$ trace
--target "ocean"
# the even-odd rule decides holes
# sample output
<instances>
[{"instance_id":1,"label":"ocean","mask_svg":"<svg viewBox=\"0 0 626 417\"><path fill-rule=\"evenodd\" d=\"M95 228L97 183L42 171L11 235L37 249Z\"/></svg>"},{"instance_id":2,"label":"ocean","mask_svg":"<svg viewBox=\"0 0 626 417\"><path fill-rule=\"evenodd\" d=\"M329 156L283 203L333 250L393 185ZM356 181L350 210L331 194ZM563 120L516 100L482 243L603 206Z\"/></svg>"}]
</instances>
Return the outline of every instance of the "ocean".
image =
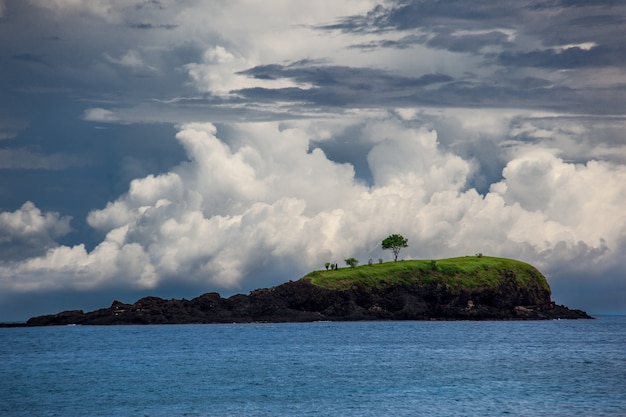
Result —
<instances>
[{"instance_id":1,"label":"ocean","mask_svg":"<svg viewBox=\"0 0 626 417\"><path fill-rule=\"evenodd\" d=\"M303 323L127 326L74 326L0 329L0 416L124 417L221 416L493 416L626 416L626 316L605 316L595 320L507 322L438 321L374 322L325 322Z\"/></svg>"}]
</instances>

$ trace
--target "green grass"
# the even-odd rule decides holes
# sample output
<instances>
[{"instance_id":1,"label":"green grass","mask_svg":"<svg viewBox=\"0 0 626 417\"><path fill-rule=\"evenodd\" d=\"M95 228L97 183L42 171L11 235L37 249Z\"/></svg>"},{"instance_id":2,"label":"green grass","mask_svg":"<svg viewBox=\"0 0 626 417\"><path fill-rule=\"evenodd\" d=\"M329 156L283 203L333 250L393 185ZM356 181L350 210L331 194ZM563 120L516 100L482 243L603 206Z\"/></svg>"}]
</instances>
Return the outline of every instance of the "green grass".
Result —
<instances>
[{"instance_id":1,"label":"green grass","mask_svg":"<svg viewBox=\"0 0 626 417\"><path fill-rule=\"evenodd\" d=\"M445 284L451 291L466 290L490 287L496 287L504 278L506 270L513 272L519 285L533 285L551 291L545 278L537 269L526 263L512 259L482 256L468 256L462 257L433 260L411 260L359 266L355 268L348 267L330 271L320 270L309 273L304 278L309 279L315 285L330 289L344 290L357 285L373 288L382 288L394 284L428 284L432 283Z\"/></svg>"}]
</instances>

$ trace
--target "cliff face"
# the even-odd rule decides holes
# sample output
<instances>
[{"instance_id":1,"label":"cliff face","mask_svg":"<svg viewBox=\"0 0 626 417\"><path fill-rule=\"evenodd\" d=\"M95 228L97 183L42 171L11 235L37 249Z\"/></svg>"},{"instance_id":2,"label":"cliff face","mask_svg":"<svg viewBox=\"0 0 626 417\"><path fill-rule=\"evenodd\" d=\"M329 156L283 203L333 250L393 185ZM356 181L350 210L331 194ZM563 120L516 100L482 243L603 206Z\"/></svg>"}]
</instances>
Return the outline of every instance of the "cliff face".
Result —
<instances>
[{"instance_id":1,"label":"cliff face","mask_svg":"<svg viewBox=\"0 0 626 417\"><path fill-rule=\"evenodd\" d=\"M522 283L517 273L510 270L497 271L497 282L493 285L468 288L450 285L442 280L424 279L404 280L400 279L383 285L370 286L355 282L347 288L333 289L315 283L308 277L271 288L255 290L248 295L235 295L225 299L216 293L208 293L191 300L166 300L155 297L145 297L132 304L126 304L116 301L108 308L86 313L79 310L32 318L26 324L32 326L78 324L91 325L136 324L282 322L380 320L499 320L566 319L591 318L584 312L557 305L550 298L550 290L543 276Z\"/></svg>"}]
</instances>

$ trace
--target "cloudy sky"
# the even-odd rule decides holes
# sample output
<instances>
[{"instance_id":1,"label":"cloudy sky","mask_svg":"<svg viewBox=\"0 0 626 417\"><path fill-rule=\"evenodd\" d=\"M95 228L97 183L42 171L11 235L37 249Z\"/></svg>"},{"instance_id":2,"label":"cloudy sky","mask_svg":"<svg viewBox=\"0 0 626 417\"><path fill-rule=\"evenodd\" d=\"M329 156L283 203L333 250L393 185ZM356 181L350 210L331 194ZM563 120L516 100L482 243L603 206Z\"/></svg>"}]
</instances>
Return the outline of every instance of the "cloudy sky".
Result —
<instances>
[{"instance_id":1,"label":"cloudy sky","mask_svg":"<svg viewBox=\"0 0 626 417\"><path fill-rule=\"evenodd\" d=\"M612 0L399 1L351 0L294 1L106 0L0 0L0 322L71 309L90 310L110 305L114 298L129 303L145 295L191 298L212 290L227 296L281 283L347 257L392 259L379 248L382 238L397 232L408 238L410 247L400 252L403 259L428 259L477 254L511 257L534 264L548 277L556 302L595 313L626 312L626 5Z\"/></svg>"}]
</instances>

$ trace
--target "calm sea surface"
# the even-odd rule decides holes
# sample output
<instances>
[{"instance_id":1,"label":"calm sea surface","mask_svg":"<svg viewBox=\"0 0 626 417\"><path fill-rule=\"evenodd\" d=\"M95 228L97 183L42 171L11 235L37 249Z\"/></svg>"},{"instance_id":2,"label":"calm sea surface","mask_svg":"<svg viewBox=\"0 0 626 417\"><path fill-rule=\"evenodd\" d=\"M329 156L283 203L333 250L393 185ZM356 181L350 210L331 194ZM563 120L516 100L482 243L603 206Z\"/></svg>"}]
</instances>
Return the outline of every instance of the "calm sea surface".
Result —
<instances>
[{"instance_id":1,"label":"calm sea surface","mask_svg":"<svg viewBox=\"0 0 626 417\"><path fill-rule=\"evenodd\" d=\"M513 322L383 322L221 325L123 326L111 327L80 326L0 329L0 416L274 416L626 416L626 317L601 317L597 320Z\"/></svg>"}]
</instances>

